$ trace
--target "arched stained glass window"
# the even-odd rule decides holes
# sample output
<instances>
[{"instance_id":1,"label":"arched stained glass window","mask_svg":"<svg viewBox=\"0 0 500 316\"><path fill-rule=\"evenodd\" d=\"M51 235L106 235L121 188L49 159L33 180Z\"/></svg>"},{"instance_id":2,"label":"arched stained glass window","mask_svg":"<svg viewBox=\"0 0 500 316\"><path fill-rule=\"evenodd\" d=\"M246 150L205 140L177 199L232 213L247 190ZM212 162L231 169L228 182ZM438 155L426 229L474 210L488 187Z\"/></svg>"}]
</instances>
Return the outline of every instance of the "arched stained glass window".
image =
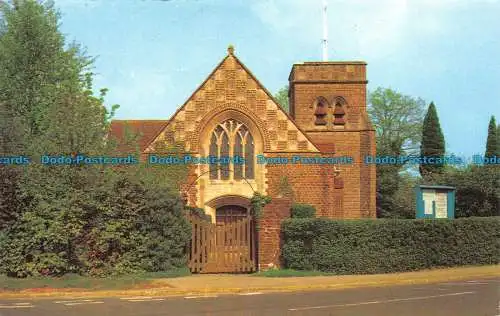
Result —
<instances>
[{"instance_id":1,"label":"arched stained glass window","mask_svg":"<svg viewBox=\"0 0 500 316\"><path fill-rule=\"evenodd\" d=\"M246 143L245 148L245 163L246 161L245 168L245 174L246 178L253 179L254 177L254 154L255 156L254 149L254 143L253 138L251 134L248 134Z\"/></svg>"},{"instance_id":2,"label":"arched stained glass window","mask_svg":"<svg viewBox=\"0 0 500 316\"><path fill-rule=\"evenodd\" d=\"M221 174L221 179L225 180L229 180L230 174L229 176L230 171L229 169L230 165L228 162L228 160L230 156L230 147L229 138L226 132L222 134L221 147L219 159L220 157L221 159L219 163Z\"/></svg>"},{"instance_id":3,"label":"arched stained glass window","mask_svg":"<svg viewBox=\"0 0 500 316\"><path fill-rule=\"evenodd\" d=\"M209 155L212 157L218 157L218 142L217 137L215 132L212 134L209 151ZM210 164L209 167L210 175L210 179L217 179L219 178L218 173L218 165L216 164Z\"/></svg>"},{"instance_id":4,"label":"arched stained glass window","mask_svg":"<svg viewBox=\"0 0 500 316\"><path fill-rule=\"evenodd\" d=\"M242 157L243 151L243 140L240 134L240 133L237 134L235 138L234 151L234 157ZM243 165L239 163L235 163L234 166L234 179L237 180L241 180L243 177Z\"/></svg>"},{"instance_id":5,"label":"arched stained glass window","mask_svg":"<svg viewBox=\"0 0 500 316\"><path fill-rule=\"evenodd\" d=\"M228 180L254 179L254 140L248 129L243 123L231 119L217 125L212 134L209 151L211 156L219 157L220 164L210 164L210 179ZM244 158L245 163L241 163Z\"/></svg>"}]
</instances>

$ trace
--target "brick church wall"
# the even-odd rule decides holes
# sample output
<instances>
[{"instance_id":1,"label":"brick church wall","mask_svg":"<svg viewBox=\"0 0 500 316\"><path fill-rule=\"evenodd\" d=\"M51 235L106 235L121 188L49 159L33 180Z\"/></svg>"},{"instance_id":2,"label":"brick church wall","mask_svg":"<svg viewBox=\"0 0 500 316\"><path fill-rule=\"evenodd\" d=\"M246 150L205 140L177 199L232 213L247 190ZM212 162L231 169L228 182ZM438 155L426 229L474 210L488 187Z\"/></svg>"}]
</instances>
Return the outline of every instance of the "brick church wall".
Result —
<instances>
[{"instance_id":1,"label":"brick church wall","mask_svg":"<svg viewBox=\"0 0 500 316\"><path fill-rule=\"evenodd\" d=\"M366 62L312 62L294 65L289 78L290 84L290 112L292 117L299 126L308 136L323 152L328 151L335 156L348 156L353 158L353 164L339 165L344 184L343 199L337 202L343 204L342 218L375 217L375 165L365 165L363 159L365 155L375 154L375 135L366 111ZM315 125L316 120L314 104L320 97L324 98L328 104L327 125ZM343 108L345 112L345 125L334 125L333 112L335 104L339 98L345 101ZM321 208L323 215L325 212L324 203ZM320 194L312 190L311 195ZM336 195L335 191L329 193ZM323 183L329 182L325 179Z\"/></svg>"},{"instance_id":2,"label":"brick church wall","mask_svg":"<svg viewBox=\"0 0 500 316\"><path fill-rule=\"evenodd\" d=\"M344 215L342 211L343 188L335 188L334 171L334 166L325 164L292 164L266 164L268 196L277 197L283 195L282 189L280 185L282 178L286 178L293 192L294 202L311 204L317 209L317 216L321 216L333 218L342 218ZM288 157L290 161L293 154L267 154L266 157Z\"/></svg>"},{"instance_id":3,"label":"brick church wall","mask_svg":"<svg viewBox=\"0 0 500 316\"><path fill-rule=\"evenodd\" d=\"M262 215L259 222L258 245L259 270L264 270L275 267L281 267L281 250L283 241L281 235L281 224L283 220L290 217L291 200L284 198L273 198L271 202L265 206L262 211Z\"/></svg>"}]
</instances>

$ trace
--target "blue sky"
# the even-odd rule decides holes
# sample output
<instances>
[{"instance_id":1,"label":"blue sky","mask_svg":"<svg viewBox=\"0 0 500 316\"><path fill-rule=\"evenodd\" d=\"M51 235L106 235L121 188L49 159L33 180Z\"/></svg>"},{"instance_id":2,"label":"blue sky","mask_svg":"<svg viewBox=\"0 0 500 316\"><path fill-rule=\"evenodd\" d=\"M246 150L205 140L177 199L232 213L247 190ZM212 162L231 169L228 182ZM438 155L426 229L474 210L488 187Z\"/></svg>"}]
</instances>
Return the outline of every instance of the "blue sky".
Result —
<instances>
[{"instance_id":1,"label":"blue sky","mask_svg":"<svg viewBox=\"0 0 500 316\"><path fill-rule=\"evenodd\" d=\"M56 6L62 13L61 29L69 41L75 40L85 46L89 55L98 57L95 64L97 75L95 82L96 88L105 87L110 89L106 100L110 104L120 104L116 119L168 119L185 101L227 53L227 45L233 44L237 55L273 94L286 84L292 63L321 60L321 0L86 0L56 0ZM372 90L379 86L392 88L404 94L422 98L436 104L448 152L463 156L484 153L489 117L493 115L500 121L500 0L412 0L340 1L328 0L329 60L362 60L368 63L368 88Z\"/></svg>"}]
</instances>

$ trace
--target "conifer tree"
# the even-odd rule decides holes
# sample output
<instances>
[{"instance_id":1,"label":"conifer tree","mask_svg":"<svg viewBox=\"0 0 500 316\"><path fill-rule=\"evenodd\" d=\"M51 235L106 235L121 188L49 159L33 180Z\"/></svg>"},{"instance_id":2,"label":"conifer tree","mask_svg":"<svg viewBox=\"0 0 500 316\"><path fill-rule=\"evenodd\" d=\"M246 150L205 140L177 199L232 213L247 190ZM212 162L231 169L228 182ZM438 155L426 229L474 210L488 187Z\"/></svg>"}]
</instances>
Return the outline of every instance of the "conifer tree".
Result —
<instances>
[{"instance_id":1,"label":"conifer tree","mask_svg":"<svg viewBox=\"0 0 500 316\"><path fill-rule=\"evenodd\" d=\"M421 150L420 154L422 158L427 157L427 159L434 158L443 157L445 153L445 140L440 125L435 105L432 101L425 116L422 131L422 135ZM425 179L429 179L433 175L442 173L444 166L443 164L434 164L428 163L420 165L420 174Z\"/></svg>"},{"instance_id":2,"label":"conifer tree","mask_svg":"<svg viewBox=\"0 0 500 316\"><path fill-rule=\"evenodd\" d=\"M496 123L495 118L494 116L491 116L488 128L488 133L486 145L485 156L486 157L500 156L500 145L498 142L497 127Z\"/></svg>"}]
</instances>

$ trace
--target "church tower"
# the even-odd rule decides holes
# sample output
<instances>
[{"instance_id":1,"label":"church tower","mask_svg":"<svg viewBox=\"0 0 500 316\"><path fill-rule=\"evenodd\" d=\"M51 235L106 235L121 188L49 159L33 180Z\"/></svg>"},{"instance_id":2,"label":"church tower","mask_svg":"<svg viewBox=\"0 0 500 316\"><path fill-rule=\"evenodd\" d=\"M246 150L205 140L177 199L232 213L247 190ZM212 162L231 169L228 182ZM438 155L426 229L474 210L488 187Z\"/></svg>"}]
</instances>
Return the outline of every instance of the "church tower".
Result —
<instances>
[{"instance_id":1,"label":"church tower","mask_svg":"<svg viewBox=\"0 0 500 316\"><path fill-rule=\"evenodd\" d=\"M375 131L368 117L366 101L367 95L366 62L353 61L355 62L307 62L293 65L289 78L289 88L290 114L296 123L318 147L324 154L352 157L353 163L349 165L340 165L341 173L344 180L344 218L375 217L376 209L376 172L375 165L368 165L364 163L364 157L368 155L375 155Z\"/></svg>"}]
</instances>

